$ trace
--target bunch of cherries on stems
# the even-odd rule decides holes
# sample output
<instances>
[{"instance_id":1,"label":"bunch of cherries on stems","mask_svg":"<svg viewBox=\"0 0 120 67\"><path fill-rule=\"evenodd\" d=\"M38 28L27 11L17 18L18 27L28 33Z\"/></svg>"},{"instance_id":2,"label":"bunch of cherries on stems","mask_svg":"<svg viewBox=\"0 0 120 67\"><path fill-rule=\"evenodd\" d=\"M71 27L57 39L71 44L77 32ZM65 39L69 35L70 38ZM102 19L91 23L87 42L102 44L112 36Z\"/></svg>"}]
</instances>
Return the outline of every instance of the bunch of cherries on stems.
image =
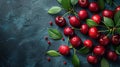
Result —
<instances>
[{"instance_id":1,"label":"bunch of cherries on stems","mask_svg":"<svg viewBox=\"0 0 120 67\"><path fill-rule=\"evenodd\" d=\"M96 26L90 27L85 23L82 24L81 21L83 21L88 18L88 12L84 9L80 10L77 14L74 14L77 16L68 16L69 22L72 27L68 26L66 27L65 28L66 24L66 19L62 16L58 16L55 18L55 22L57 26L61 27L65 27L64 30L64 32L63 30L65 36L69 37L69 41L74 49L79 48L83 43L84 47L88 48L92 50L92 55L87 56L87 61L91 64L95 64L99 61L98 58L100 56L105 56L108 60L115 61L118 59L118 56L116 52L106 48L106 47L110 46L110 41L114 46L118 46L120 43L120 36L119 34L115 34L114 30L117 28L108 28L105 26L100 25L102 21L102 17L107 17L112 19L115 13L119 11L120 10L120 6L116 7L116 9L114 11L106 9L102 11L102 16L101 16L98 14L96 13L98 13L100 9L97 3L95 2L90 2L87 0L81 1L83 0L79 0L78 3L81 6L79 7L86 8L87 8L92 12L96 14L92 15L91 20L92 20L99 25L103 27L105 27L109 30L105 30L99 31L97 27ZM76 35L74 31L75 30L79 30L82 34L87 35L91 38L95 39L97 40L99 44L95 46L94 44L93 46L93 41L90 39L86 39L82 44L82 42L81 38ZM60 54L65 56L69 54L70 53L70 49L69 46L65 45L60 45L59 49L58 50ZM107 31L112 31L113 33L114 34L110 33L105 35L105 32L109 32Z\"/></svg>"}]
</instances>

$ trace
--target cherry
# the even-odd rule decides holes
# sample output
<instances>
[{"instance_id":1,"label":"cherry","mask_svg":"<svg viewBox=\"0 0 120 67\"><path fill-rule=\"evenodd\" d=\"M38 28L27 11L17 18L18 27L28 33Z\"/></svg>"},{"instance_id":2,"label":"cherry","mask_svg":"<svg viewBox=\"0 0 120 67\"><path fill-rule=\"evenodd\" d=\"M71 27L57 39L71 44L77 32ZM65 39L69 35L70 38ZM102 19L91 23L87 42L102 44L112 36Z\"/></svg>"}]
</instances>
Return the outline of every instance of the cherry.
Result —
<instances>
[{"instance_id":1,"label":"cherry","mask_svg":"<svg viewBox=\"0 0 120 67\"><path fill-rule=\"evenodd\" d=\"M110 18L113 18L113 11L109 10L105 9L107 10L105 10L102 12L102 16Z\"/></svg>"},{"instance_id":2,"label":"cherry","mask_svg":"<svg viewBox=\"0 0 120 67\"><path fill-rule=\"evenodd\" d=\"M118 55L113 51L109 51L107 54L107 58L112 61L116 61L118 59Z\"/></svg>"},{"instance_id":3,"label":"cherry","mask_svg":"<svg viewBox=\"0 0 120 67\"><path fill-rule=\"evenodd\" d=\"M78 13L78 15L81 21L82 20L83 20L87 18L88 16L88 12L85 10L80 10Z\"/></svg>"},{"instance_id":4,"label":"cherry","mask_svg":"<svg viewBox=\"0 0 120 67\"><path fill-rule=\"evenodd\" d=\"M96 14L94 15L93 15L91 19L98 24L101 22L101 16L97 14Z\"/></svg>"},{"instance_id":5,"label":"cherry","mask_svg":"<svg viewBox=\"0 0 120 67\"><path fill-rule=\"evenodd\" d=\"M86 39L88 40L85 40L83 44L85 44L83 45L89 48L91 48L93 44L93 43L90 39Z\"/></svg>"},{"instance_id":6,"label":"cherry","mask_svg":"<svg viewBox=\"0 0 120 67\"><path fill-rule=\"evenodd\" d=\"M89 6L89 10L92 12L97 12L99 9L99 7L97 3L95 2L91 2Z\"/></svg>"},{"instance_id":7,"label":"cherry","mask_svg":"<svg viewBox=\"0 0 120 67\"><path fill-rule=\"evenodd\" d=\"M69 46L65 45L61 45L58 50L60 54L64 55L68 55L70 53L70 49Z\"/></svg>"},{"instance_id":8,"label":"cherry","mask_svg":"<svg viewBox=\"0 0 120 67\"><path fill-rule=\"evenodd\" d=\"M96 64L98 61L97 57L95 56L90 55L86 57L88 58L87 59L88 63L92 64Z\"/></svg>"},{"instance_id":9,"label":"cherry","mask_svg":"<svg viewBox=\"0 0 120 67\"><path fill-rule=\"evenodd\" d=\"M115 13L119 11L120 11L120 6L117 6L115 10Z\"/></svg>"},{"instance_id":10,"label":"cherry","mask_svg":"<svg viewBox=\"0 0 120 67\"><path fill-rule=\"evenodd\" d=\"M89 28L87 24L82 24L80 30L81 33L86 34L88 33Z\"/></svg>"},{"instance_id":11,"label":"cherry","mask_svg":"<svg viewBox=\"0 0 120 67\"><path fill-rule=\"evenodd\" d=\"M75 46L75 48L80 46L82 43L81 39L77 36L75 36L70 39L70 43L71 43L74 48Z\"/></svg>"},{"instance_id":12,"label":"cherry","mask_svg":"<svg viewBox=\"0 0 120 67\"><path fill-rule=\"evenodd\" d=\"M48 62L52 61L51 60L50 57L47 57Z\"/></svg>"},{"instance_id":13,"label":"cherry","mask_svg":"<svg viewBox=\"0 0 120 67\"><path fill-rule=\"evenodd\" d=\"M51 27L53 24L54 23L50 21L49 23Z\"/></svg>"},{"instance_id":14,"label":"cherry","mask_svg":"<svg viewBox=\"0 0 120 67\"><path fill-rule=\"evenodd\" d=\"M48 44L51 45L51 43L52 42L48 41Z\"/></svg>"},{"instance_id":15,"label":"cherry","mask_svg":"<svg viewBox=\"0 0 120 67\"><path fill-rule=\"evenodd\" d=\"M69 20L69 21L71 25L71 26L76 27L80 27L80 23L79 19L75 16L71 16Z\"/></svg>"},{"instance_id":16,"label":"cherry","mask_svg":"<svg viewBox=\"0 0 120 67\"><path fill-rule=\"evenodd\" d=\"M64 28L64 35L69 36L70 36L74 35L74 31L71 27L68 27Z\"/></svg>"},{"instance_id":17,"label":"cherry","mask_svg":"<svg viewBox=\"0 0 120 67\"><path fill-rule=\"evenodd\" d=\"M100 45L104 46L108 45L110 41L108 37L109 36L103 35L101 35L99 41Z\"/></svg>"},{"instance_id":18,"label":"cherry","mask_svg":"<svg viewBox=\"0 0 120 67\"><path fill-rule=\"evenodd\" d=\"M80 6L80 7L84 7L83 8L88 6L89 4L89 0L79 0L78 3Z\"/></svg>"},{"instance_id":19,"label":"cherry","mask_svg":"<svg viewBox=\"0 0 120 67\"><path fill-rule=\"evenodd\" d=\"M56 24L61 27L65 26L66 25L66 21L64 17L60 16L57 16L55 19Z\"/></svg>"},{"instance_id":20,"label":"cherry","mask_svg":"<svg viewBox=\"0 0 120 67\"><path fill-rule=\"evenodd\" d=\"M120 43L120 35L116 35L118 34L112 36L112 44L115 45L119 45Z\"/></svg>"},{"instance_id":21,"label":"cherry","mask_svg":"<svg viewBox=\"0 0 120 67\"><path fill-rule=\"evenodd\" d=\"M63 62L65 66L67 63L66 61Z\"/></svg>"},{"instance_id":22,"label":"cherry","mask_svg":"<svg viewBox=\"0 0 120 67\"><path fill-rule=\"evenodd\" d=\"M93 50L93 53L96 55L100 56L104 54L105 52L105 48L103 46L97 45L99 46L95 46Z\"/></svg>"},{"instance_id":23,"label":"cherry","mask_svg":"<svg viewBox=\"0 0 120 67\"><path fill-rule=\"evenodd\" d=\"M99 35L98 30L96 27L91 27L89 30L89 35L90 37L95 39L98 38Z\"/></svg>"}]
</instances>

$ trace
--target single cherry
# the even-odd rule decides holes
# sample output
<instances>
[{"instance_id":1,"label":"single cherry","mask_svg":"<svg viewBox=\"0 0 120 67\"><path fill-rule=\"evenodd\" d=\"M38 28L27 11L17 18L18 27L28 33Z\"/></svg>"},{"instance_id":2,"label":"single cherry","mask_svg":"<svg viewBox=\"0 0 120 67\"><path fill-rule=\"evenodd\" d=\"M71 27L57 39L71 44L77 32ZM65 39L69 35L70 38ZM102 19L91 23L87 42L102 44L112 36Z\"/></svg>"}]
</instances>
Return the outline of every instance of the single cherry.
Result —
<instances>
[{"instance_id":1,"label":"single cherry","mask_svg":"<svg viewBox=\"0 0 120 67\"><path fill-rule=\"evenodd\" d=\"M78 13L78 17L79 15L80 20L85 20L88 16L88 12L87 11L83 9L84 10L80 10Z\"/></svg>"},{"instance_id":2,"label":"single cherry","mask_svg":"<svg viewBox=\"0 0 120 67\"><path fill-rule=\"evenodd\" d=\"M80 30L81 33L86 34L88 33L89 28L87 24L82 24Z\"/></svg>"},{"instance_id":3,"label":"single cherry","mask_svg":"<svg viewBox=\"0 0 120 67\"><path fill-rule=\"evenodd\" d=\"M120 11L120 6L117 6L115 10L115 13L119 11Z\"/></svg>"},{"instance_id":4,"label":"single cherry","mask_svg":"<svg viewBox=\"0 0 120 67\"><path fill-rule=\"evenodd\" d=\"M99 41L100 45L104 46L108 45L110 41L108 36L104 35L101 35Z\"/></svg>"},{"instance_id":5,"label":"single cherry","mask_svg":"<svg viewBox=\"0 0 120 67\"><path fill-rule=\"evenodd\" d=\"M71 43L73 47L77 48L78 47L82 44L82 42L80 38L81 37L75 36L70 39L70 43Z\"/></svg>"},{"instance_id":6,"label":"single cherry","mask_svg":"<svg viewBox=\"0 0 120 67\"><path fill-rule=\"evenodd\" d=\"M113 51L109 51L107 54L107 58L112 61L116 61L118 59L118 55Z\"/></svg>"},{"instance_id":7,"label":"single cherry","mask_svg":"<svg viewBox=\"0 0 120 67\"><path fill-rule=\"evenodd\" d=\"M86 57L88 58L87 59L88 63L92 64L96 64L98 61L97 57L95 56L90 55Z\"/></svg>"},{"instance_id":8,"label":"single cherry","mask_svg":"<svg viewBox=\"0 0 120 67\"><path fill-rule=\"evenodd\" d=\"M89 0L78 0L78 4L81 5L79 6L84 8L87 7L89 4Z\"/></svg>"},{"instance_id":9,"label":"single cherry","mask_svg":"<svg viewBox=\"0 0 120 67\"><path fill-rule=\"evenodd\" d=\"M68 55L70 53L70 49L69 46L65 45L61 45L58 50L60 54L64 55Z\"/></svg>"},{"instance_id":10,"label":"single cherry","mask_svg":"<svg viewBox=\"0 0 120 67\"><path fill-rule=\"evenodd\" d=\"M74 34L74 30L70 27L65 27L64 30L64 35L69 36L75 35Z\"/></svg>"},{"instance_id":11,"label":"single cherry","mask_svg":"<svg viewBox=\"0 0 120 67\"><path fill-rule=\"evenodd\" d=\"M92 12L98 12L99 8L98 4L95 2L91 2L89 6L89 10Z\"/></svg>"},{"instance_id":12,"label":"single cherry","mask_svg":"<svg viewBox=\"0 0 120 67\"><path fill-rule=\"evenodd\" d=\"M66 25L66 21L64 17L60 16L58 16L55 18L55 22L58 26L62 27Z\"/></svg>"},{"instance_id":13,"label":"single cherry","mask_svg":"<svg viewBox=\"0 0 120 67\"><path fill-rule=\"evenodd\" d=\"M114 15L112 10L106 10L108 9L104 10L102 13L102 16L110 18L113 18L113 14Z\"/></svg>"},{"instance_id":14,"label":"single cherry","mask_svg":"<svg viewBox=\"0 0 120 67\"><path fill-rule=\"evenodd\" d=\"M93 44L93 43L90 39L86 39L88 40L85 40L83 44L84 44L85 47L91 48Z\"/></svg>"},{"instance_id":15,"label":"single cherry","mask_svg":"<svg viewBox=\"0 0 120 67\"><path fill-rule=\"evenodd\" d=\"M103 46L97 45L99 46L95 46L93 50L93 53L96 55L100 56L104 54L105 52L105 48Z\"/></svg>"},{"instance_id":16,"label":"single cherry","mask_svg":"<svg viewBox=\"0 0 120 67\"><path fill-rule=\"evenodd\" d=\"M101 16L97 14L96 14L94 15L93 15L91 19L98 24L101 22Z\"/></svg>"},{"instance_id":17,"label":"single cherry","mask_svg":"<svg viewBox=\"0 0 120 67\"><path fill-rule=\"evenodd\" d=\"M80 23L79 19L75 16L71 16L69 20L71 26L76 27L80 27Z\"/></svg>"},{"instance_id":18,"label":"single cherry","mask_svg":"<svg viewBox=\"0 0 120 67\"><path fill-rule=\"evenodd\" d=\"M111 40L113 45L119 45L120 43L120 35L116 35L118 34L112 36L112 40Z\"/></svg>"},{"instance_id":19,"label":"single cherry","mask_svg":"<svg viewBox=\"0 0 120 67\"><path fill-rule=\"evenodd\" d=\"M90 37L95 39L98 38L99 35L98 30L96 27L91 27L89 30L89 35Z\"/></svg>"}]
</instances>

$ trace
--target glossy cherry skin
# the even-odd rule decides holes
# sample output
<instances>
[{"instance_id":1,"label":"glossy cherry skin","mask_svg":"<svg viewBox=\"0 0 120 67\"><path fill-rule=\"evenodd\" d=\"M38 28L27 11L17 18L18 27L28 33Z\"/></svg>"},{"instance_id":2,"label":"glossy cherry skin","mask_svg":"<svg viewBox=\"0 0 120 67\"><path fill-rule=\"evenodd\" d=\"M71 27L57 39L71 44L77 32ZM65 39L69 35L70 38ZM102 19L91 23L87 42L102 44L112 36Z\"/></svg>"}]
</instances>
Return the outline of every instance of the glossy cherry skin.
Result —
<instances>
[{"instance_id":1,"label":"glossy cherry skin","mask_svg":"<svg viewBox=\"0 0 120 67\"><path fill-rule=\"evenodd\" d=\"M116 35L118 34L112 36L112 40L111 40L113 45L119 45L120 43L120 35Z\"/></svg>"},{"instance_id":2,"label":"glossy cherry skin","mask_svg":"<svg viewBox=\"0 0 120 67\"><path fill-rule=\"evenodd\" d=\"M107 51L107 58L112 61L116 61L118 59L118 55L113 51L109 51L108 53Z\"/></svg>"},{"instance_id":3,"label":"glossy cherry skin","mask_svg":"<svg viewBox=\"0 0 120 67\"><path fill-rule=\"evenodd\" d=\"M113 11L109 10L108 11L107 9L103 11L102 14L103 17L113 18L113 14L114 16Z\"/></svg>"},{"instance_id":4,"label":"glossy cherry skin","mask_svg":"<svg viewBox=\"0 0 120 67\"><path fill-rule=\"evenodd\" d=\"M80 27L80 23L79 19L75 16L71 16L69 20L71 26L76 27Z\"/></svg>"},{"instance_id":5,"label":"glossy cherry skin","mask_svg":"<svg viewBox=\"0 0 120 67\"><path fill-rule=\"evenodd\" d=\"M83 34L87 34L89 29L88 25L86 24L82 24L80 30L81 33Z\"/></svg>"},{"instance_id":6,"label":"glossy cherry skin","mask_svg":"<svg viewBox=\"0 0 120 67\"><path fill-rule=\"evenodd\" d=\"M85 47L91 48L93 44L92 40L88 39L83 42L83 43Z\"/></svg>"},{"instance_id":7,"label":"glossy cherry skin","mask_svg":"<svg viewBox=\"0 0 120 67\"><path fill-rule=\"evenodd\" d=\"M91 19L98 24L101 22L101 16L97 14L96 14L94 15L93 15Z\"/></svg>"},{"instance_id":8,"label":"glossy cherry skin","mask_svg":"<svg viewBox=\"0 0 120 67\"><path fill-rule=\"evenodd\" d=\"M89 5L89 10L92 12L98 12L99 8L98 4L95 2L91 2Z\"/></svg>"},{"instance_id":9,"label":"glossy cherry skin","mask_svg":"<svg viewBox=\"0 0 120 67\"><path fill-rule=\"evenodd\" d=\"M89 0L78 0L78 4L81 5L79 6L84 8L87 7L89 4Z\"/></svg>"},{"instance_id":10,"label":"glossy cherry skin","mask_svg":"<svg viewBox=\"0 0 120 67\"><path fill-rule=\"evenodd\" d=\"M74 30L70 27L65 27L64 30L64 35L69 36L73 36L74 34Z\"/></svg>"},{"instance_id":11,"label":"glossy cherry skin","mask_svg":"<svg viewBox=\"0 0 120 67\"><path fill-rule=\"evenodd\" d=\"M98 61L97 57L95 56L90 55L86 57L88 58L87 59L88 63L92 64L96 64Z\"/></svg>"},{"instance_id":12,"label":"glossy cherry skin","mask_svg":"<svg viewBox=\"0 0 120 67\"><path fill-rule=\"evenodd\" d=\"M78 47L82 44L82 42L80 38L81 37L75 36L70 39L70 43L71 43L73 47L77 48Z\"/></svg>"},{"instance_id":13,"label":"glossy cherry skin","mask_svg":"<svg viewBox=\"0 0 120 67\"><path fill-rule=\"evenodd\" d=\"M105 52L105 48L103 46L97 45L99 46L95 46L93 50L93 53L96 55L100 56L104 54Z\"/></svg>"},{"instance_id":14,"label":"glossy cherry skin","mask_svg":"<svg viewBox=\"0 0 120 67\"><path fill-rule=\"evenodd\" d=\"M115 10L115 13L119 11L120 11L120 6L117 6Z\"/></svg>"},{"instance_id":15,"label":"glossy cherry skin","mask_svg":"<svg viewBox=\"0 0 120 67\"><path fill-rule=\"evenodd\" d=\"M90 37L95 39L98 38L99 32L98 34L98 29L95 27L91 27L89 30L89 35Z\"/></svg>"},{"instance_id":16,"label":"glossy cherry skin","mask_svg":"<svg viewBox=\"0 0 120 67\"><path fill-rule=\"evenodd\" d=\"M85 20L88 16L88 12L85 10L80 10L78 13L78 15L80 19L81 20Z\"/></svg>"},{"instance_id":17,"label":"glossy cherry skin","mask_svg":"<svg viewBox=\"0 0 120 67\"><path fill-rule=\"evenodd\" d=\"M103 35L101 35L99 41L100 45L105 46L107 46L109 44L110 40L108 37L109 36Z\"/></svg>"},{"instance_id":18,"label":"glossy cherry skin","mask_svg":"<svg viewBox=\"0 0 120 67\"><path fill-rule=\"evenodd\" d=\"M64 17L60 16L57 16L55 19L56 26L57 25L61 27L65 26L66 25L66 21Z\"/></svg>"},{"instance_id":19,"label":"glossy cherry skin","mask_svg":"<svg viewBox=\"0 0 120 67\"><path fill-rule=\"evenodd\" d=\"M61 45L58 50L60 54L64 55L68 55L70 53L70 49L69 46L65 45Z\"/></svg>"}]
</instances>

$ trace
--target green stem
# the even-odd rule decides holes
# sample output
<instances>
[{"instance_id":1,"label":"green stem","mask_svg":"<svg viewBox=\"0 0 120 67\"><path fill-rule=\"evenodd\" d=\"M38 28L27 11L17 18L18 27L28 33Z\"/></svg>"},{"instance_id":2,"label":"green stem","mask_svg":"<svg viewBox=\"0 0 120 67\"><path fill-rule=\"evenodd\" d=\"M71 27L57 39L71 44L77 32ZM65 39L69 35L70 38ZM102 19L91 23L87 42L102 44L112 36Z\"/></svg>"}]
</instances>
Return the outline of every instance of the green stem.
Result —
<instances>
[{"instance_id":1,"label":"green stem","mask_svg":"<svg viewBox=\"0 0 120 67\"><path fill-rule=\"evenodd\" d=\"M62 17L64 17L72 11L69 11L65 13Z\"/></svg>"},{"instance_id":2,"label":"green stem","mask_svg":"<svg viewBox=\"0 0 120 67\"><path fill-rule=\"evenodd\" d=\"M73 48L74 52L74 54L76 54L76 50L77 49Z\"/></svg>"},{"instance_id":3,"label":"green stem","mask_svg":"<svg viewBox=\"0 0 120 67\"><path fill-rule=\"evenodd\" d=\"M114 1L113 4L117 7L118 6Z\"/></svg>"},{"instance_id":4,"label":"green stem","mask_svg":"<svg viewBox=\"0 0 120 67\"><path fill-rule=\"evenodd\" d=\"M77 30L82 30L77 28L72 27L72 29Z\"/></svg>"},{"instance_id":5,"label":"green stem","mask_svg":"<svg viewBox=\"0 0 120 67\"><path fill-rule=\"evenodd\" d=\"M99 30L101 31L97 31L100 32L107 32L111 30Z\"/></svg>"}]
</instances>

